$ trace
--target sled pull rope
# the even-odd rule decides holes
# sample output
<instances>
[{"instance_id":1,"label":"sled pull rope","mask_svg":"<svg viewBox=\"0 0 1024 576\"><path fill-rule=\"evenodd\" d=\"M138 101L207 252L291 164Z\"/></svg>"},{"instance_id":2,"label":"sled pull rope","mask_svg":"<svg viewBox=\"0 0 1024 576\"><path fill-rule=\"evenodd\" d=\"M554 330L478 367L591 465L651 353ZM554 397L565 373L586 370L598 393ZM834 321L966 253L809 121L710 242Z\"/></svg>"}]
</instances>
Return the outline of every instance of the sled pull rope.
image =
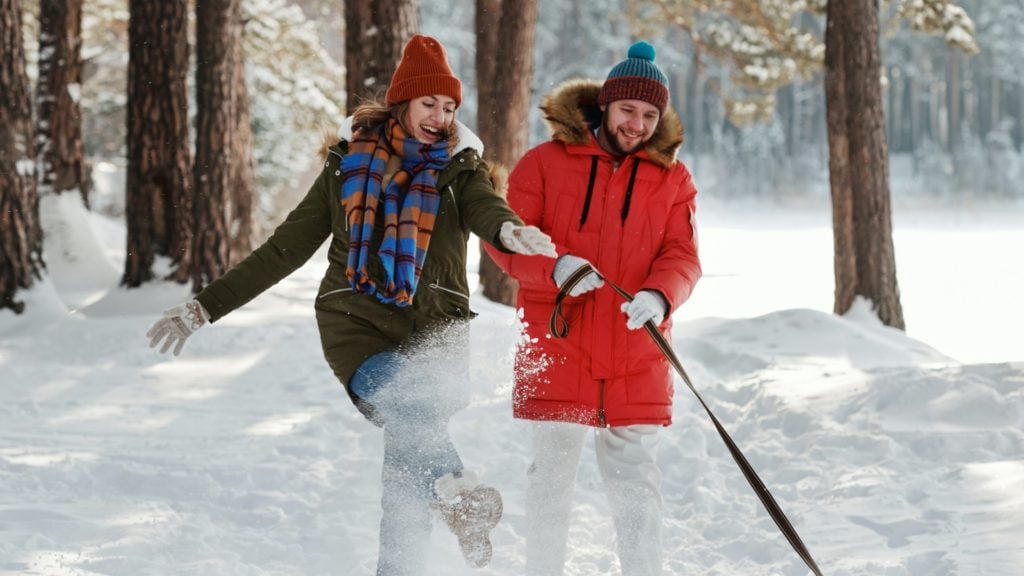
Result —
<instances>
[{"instance_id":1,"label":"sled pull rope","mask_svg":"<svg viewBox=\"0 0 1024 576\"><path fill-rule=\"evenodd\" d=\"M798 534L759 476L693 385L681 362L665 338L651 320L644 324L645 329L707 413L724 443L752 489L781 532L786 538L794 550L816 576L823 575ZM561 311L562 303L574 286L590 273L598 275L622 297L627 301L633 301L632 295L602 275L589 264L585 264L571 274L560 288L549 323L549 330L554 338L565 338L569 331L568 321L563 317Z\"/></svg>"}]
</instances>

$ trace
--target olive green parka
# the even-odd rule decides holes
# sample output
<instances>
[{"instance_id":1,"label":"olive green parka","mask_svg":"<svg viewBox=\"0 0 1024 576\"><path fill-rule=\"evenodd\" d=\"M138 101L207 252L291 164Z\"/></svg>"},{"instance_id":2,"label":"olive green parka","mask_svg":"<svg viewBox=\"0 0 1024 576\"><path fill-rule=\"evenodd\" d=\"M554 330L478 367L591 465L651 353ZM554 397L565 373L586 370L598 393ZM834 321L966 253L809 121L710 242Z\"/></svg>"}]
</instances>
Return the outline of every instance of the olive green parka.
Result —
<instances>
[{"instance_id":1,"label":"olive green parka","mask_svg":"<svg viewBox=\"0 0 1024 576\"><path fill-rule=\"evenodd\" d=\"M349 239L345 212L340 200L344 176L340 168L351 134L351 118L343 125L339 141L328 148L322 172L301 202L275 230L267 241L236 266L196 295L214 322L248 302L304 264L329 237L328 266L314 305L325 359L362 413L374 422L373 407L354 396L349 389L350 378L367 357L383 351L404 349L418 337L471 319L467 274L467 245L471 232L504 251L497 235L504 221L522 224L493 183L488 164L481 159L482 144L472 132L460 124L450 165L439 173L436 187L442 198L419 283L411 306L402 308L380 302L376 296L352 292L346 274ZM376 255L384 226L380 217L375 227L369 270L376 283L382 284L383 267Z\"/></svg>"}]
</instances>

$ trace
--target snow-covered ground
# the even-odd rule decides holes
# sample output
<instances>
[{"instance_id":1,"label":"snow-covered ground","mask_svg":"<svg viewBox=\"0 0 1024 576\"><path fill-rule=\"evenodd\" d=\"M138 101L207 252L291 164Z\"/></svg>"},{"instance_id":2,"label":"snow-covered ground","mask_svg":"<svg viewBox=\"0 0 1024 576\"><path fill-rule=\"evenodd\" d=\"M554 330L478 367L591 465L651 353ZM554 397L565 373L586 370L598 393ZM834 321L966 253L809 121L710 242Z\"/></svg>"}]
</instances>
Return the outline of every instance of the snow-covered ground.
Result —
<instances>
[{"instance_id":1,"label":"snow-covered ground","mask_svg":"<svg viewBox=\"0 0 1024 576\"><path fill-rule=\"evenodd\" d=\"M116 288L123 255L123 229L66 201L43 212L65 214L47 223L50 281L25 295L30 311L20 317L0 312L0 575L371 575L375 567L382 434L355 412L322 359L311 304L325 262L322 255L254 302L194 336L178 359L149 350L143 334L161 310L185 298L185 288L161 284L130 292ZM790 517L826 575L1018 575L1024 565L1024 359L1024 274L1018 253L1024 245L1024 211L1018 209L900 213L896 215L896 248L908 334L880 326L862 303L844 318L831 315L831 237L828 210L709 206L702 207L700 239L706 275L690 303L677 314L674 343L695 382ZM687 387L678 385L675 424L663 432L659 454L664 474L666 574L763 575L803 576L807 572L754 497ZM522 574L525 472L530 460L528 426L510 418L511 363L517 328L514 312L475 297L472 404L452 421L451 430L465 462L505 494L506 514L495 532L495 560L480 572L465 567L455 541L439 523L433 531L433 558L423 574ZM612 527L590 446L581 462L567 575L619 574Z\"/></svg>"}]
</instances>

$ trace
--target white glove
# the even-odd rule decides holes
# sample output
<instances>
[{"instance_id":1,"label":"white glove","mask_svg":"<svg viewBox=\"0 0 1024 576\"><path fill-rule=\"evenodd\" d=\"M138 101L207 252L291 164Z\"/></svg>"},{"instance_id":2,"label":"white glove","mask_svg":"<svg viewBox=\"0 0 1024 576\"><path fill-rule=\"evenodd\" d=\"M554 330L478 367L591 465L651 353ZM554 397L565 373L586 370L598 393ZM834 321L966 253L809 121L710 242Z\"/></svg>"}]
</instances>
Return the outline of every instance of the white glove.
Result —
<instances>
[{"instance_id":1,"label":"white glove","mask_svg":"<svg viewBox=\"0 0 1024 576\"><path fill-rule=\"evenodd\" d=\"M172 345L176 345L173 352L175 356L179 355L187 338L198 329L208 323L209 315L199 302L194 299L163 311L163 316L154 323L146 335L150 340L150 348L155 348L162 339L166 338L160 352L165 354Z\"/></svg>"},{"instance_id":2,"label":"white glove","mask_svg":"<svg viewBox=\"0 0 1024 576\"><path fill-rule=\"evenodd\" d=\"M633 330L640 328L648 321L653 321L655 325L659 325L663 320L667 310L667 303L659 293L651 290L641 290L634 297L632 301L623 303L620 310L628 315L627 328Z\"/></svg>"},{"instance_id":3,"label":"white glove","mask_svg":"<svg viewBox=\"0 0 1024 576\"><path fill-rule=\"evenodd\" d=\"M578 269L582 266L591 264L587 260L570 254L565 254L559 258L553 271L553 279L560 289L567 279ZM599 288L604 285L603 279L596 274L592 272L587 275L570 290L569 296L575 297L594 289Z\"/></svg>"},{"instance_id":4,"label":"white glove","mask_svg":"<svg viewBox=\"0 0 1024 576\"><path fill-rule=\"evenodd\" d=\"M502 224L499 235L502 244L509 250L516 253L527 255L540 255L553 258L557 257L556 248L550 237L535 226L518 226L509 220Z\"/></svg>"}]
</instances>

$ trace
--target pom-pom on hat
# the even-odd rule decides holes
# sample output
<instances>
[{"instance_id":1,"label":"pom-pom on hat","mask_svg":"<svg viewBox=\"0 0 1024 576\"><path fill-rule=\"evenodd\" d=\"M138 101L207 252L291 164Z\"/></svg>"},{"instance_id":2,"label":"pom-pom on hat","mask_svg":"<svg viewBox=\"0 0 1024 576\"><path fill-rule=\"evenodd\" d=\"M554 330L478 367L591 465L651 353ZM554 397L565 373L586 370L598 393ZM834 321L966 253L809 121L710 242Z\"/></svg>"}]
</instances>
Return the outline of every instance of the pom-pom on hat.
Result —
<instances>
[{"instance_id":1,"label":"pom-pom on hat","mask_svg":"<svg viewBox=\"0 0 1024 576\"><path fill-rule=\"evenodd\" d=\"M392 78L385 96L386 105L390 106L419 97L438 94L449 96L454 99L457 107L461 104L461 82L454 74L448 62L446 52L441 43L432 37L421 35L414 35L404 47L403 55Z\"/></svg>"},{"instance_id":2,"label":"pom-pom on hat","mask_svg":"<svg viewBox=\"0 0 1024 576\"><path fill-rule=\"evenodd\" d=\"M626 59L617 64L610 72L598 96L598 101L601 106L616 100L630 99L647 102L655 106L663 113L667 106L669 97L667 77L654 62L656 54L654 46L645 41L639 41L630 46Z\"/></svg>"}]
</instances>

